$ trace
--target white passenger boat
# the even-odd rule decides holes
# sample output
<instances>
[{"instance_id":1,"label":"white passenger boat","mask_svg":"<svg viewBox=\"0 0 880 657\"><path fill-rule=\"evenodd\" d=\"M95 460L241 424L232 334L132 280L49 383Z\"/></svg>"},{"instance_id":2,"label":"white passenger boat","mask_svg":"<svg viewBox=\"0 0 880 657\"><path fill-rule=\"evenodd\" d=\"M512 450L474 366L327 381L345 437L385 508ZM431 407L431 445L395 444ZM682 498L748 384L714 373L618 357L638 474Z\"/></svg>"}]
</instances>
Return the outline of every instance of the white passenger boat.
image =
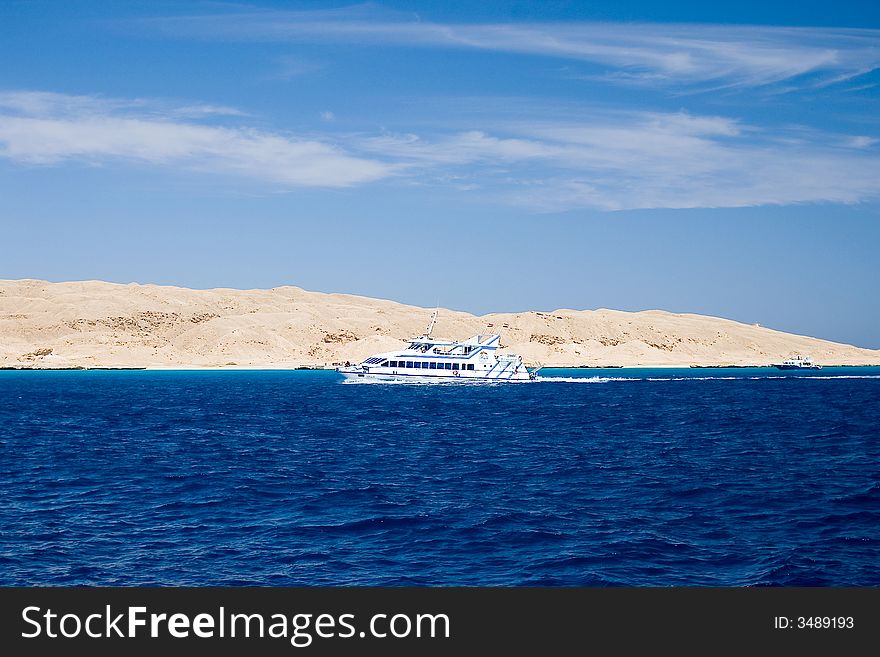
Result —
<instances>
[{"instance_id":1,"label":"white passenger boat","mask_svg":"<svg viewBox=\"0 0 880 657\"><path fill-rule=\"evenodd\" d=\"M402 349L373 355L356 364L347 363L336 370L349 379L448 381L494 381L527 382L536 379L537 368L529 370L520 356L509 354L497 354L501 339L498 334L476 335L463 341L442 340L430 337L437 318L436 311L426 333L410 340L408 346Z\"/></svg>"},{"instance_id":2,"label":"white passenger boat","mask_svg":"<svg viewBox=\"0 0 880 657\"><path fill-rule=\"evenodd\" d=\"M821 365L815 365L809 356L804 357L800 355L796 355L785 360L780 364L773 364L777 369L784 370L809 369L821 369Z\"/></svg>"}]
</instances>

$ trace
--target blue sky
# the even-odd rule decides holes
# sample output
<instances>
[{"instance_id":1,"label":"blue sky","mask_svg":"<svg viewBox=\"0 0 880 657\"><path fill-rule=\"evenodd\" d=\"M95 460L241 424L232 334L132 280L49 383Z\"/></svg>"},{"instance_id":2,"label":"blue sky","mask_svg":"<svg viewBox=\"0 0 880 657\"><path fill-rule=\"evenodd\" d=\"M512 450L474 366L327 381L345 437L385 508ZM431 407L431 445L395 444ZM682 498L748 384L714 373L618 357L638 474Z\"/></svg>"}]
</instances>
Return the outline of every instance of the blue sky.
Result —
<instances>
[{"instance_id":1,"label":"blue sky","mask_svg":"<svg viewBox=\"0 0 880 657\"><path fill-rule=\"evenodd\" d=\"M132 281L202 287L270 287L283 284L388 298L424 306L441 305L475 312L567 308L661 309L711 314L880 349L880 95L880 6L869 3L386 2L381 4L164 2L9 2L0 3L0 154L0 277Z\"/></svg>"}]
</instances>

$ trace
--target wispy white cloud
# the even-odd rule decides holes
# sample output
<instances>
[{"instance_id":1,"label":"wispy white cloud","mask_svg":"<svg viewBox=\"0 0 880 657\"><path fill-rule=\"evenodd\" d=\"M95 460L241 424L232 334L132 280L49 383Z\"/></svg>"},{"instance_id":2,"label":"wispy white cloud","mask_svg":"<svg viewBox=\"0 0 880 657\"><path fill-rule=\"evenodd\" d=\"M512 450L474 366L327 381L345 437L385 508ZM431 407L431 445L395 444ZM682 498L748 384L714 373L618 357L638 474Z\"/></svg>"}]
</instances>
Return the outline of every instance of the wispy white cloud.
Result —
<instances>
[{"instance_id":1,"label":"wispy white cloud","mask_svg":"<svg viewBox=\"0 0 880 657\"><path fill-rule=\"evenodd\" d=\"M100 96L73 95L42 91L22 90L0 91L0 110L28 115L48 116L53 115L75 115L105 113L127 109L143 109L146 105L145 101L138 99L128 99L108 98Z\"/></svg>"},{"instance_id":2,"label":"wispy white cloud","mask_svg":"<svg viewBox=\"0 0 880 657\"><path fill-rule=\"evenodd\" d=\"M29 92L0 92L0 158L32 166L59 166L67 162L104 163L120 161L229 174L265 181L280 187L357 185L392 178L400 184L419 184L469 194L488 202L511 204L536 210L732 207L813 202L851 203L880 198L880 156L873 136L832 134L800 127L769 131L732 118L679 112L611 111L598 106L582 106L573 112L510 113L518 120L475 119L472 129L372 134L344 132L335 121L323 121L323 132L305 139L240 125L238 113L208 105L181 105L185 112L210 123L186 120L166 101L130 100Z\"/></svg>"},{"instance_id":3,"label":"wispy white cloud","mask_svg":"<svg viewBox=\"0 0 880 657\"><path fill-rule=\"evenodd\" d=\"M696 116L684 113L596 112L585 121L543 123L539 120L504 125L502 134L471 130L428 140L411 134L365 138L359 146L366 151L412 165L426 181L437 171L455 169L471 172L470 180L479 184L482 192L497 200L544 211L592 208L611 210L659 208L732 207L815 202L852 203L880 197L880 158L867 150L874 142L862 136L844 138L800 129L792 136L767 133L724 117Z\"/></svg>"},{"instance_id":4,"label":"wispy white cloud","mask_svg":"<svg viewBox=\"0 0 880 657\"><path fill-rule=\"evenodd\" d=\"M863 149L869 148L877 144L880 140L863 135L849 136L844 142L843 144L852 148Z\"/></svg>"},{"instance_id":5,"label":"wispy white cloud","mask_svg":"<svg viewBox=\"0 0 880 657\"><path fill-rule=\"evenodd\" d=\"M184 117L215 117L219 115L241 115L235 109L207 105L192 105L169 109L141 100L133 101L26 91L0 93L0 157L30 165L55 165L68 161L99 163L110 161L130 161L247 176L288 186L340 187L372 181L393 174L392 166L377 160L356 156L326 141L296 138L246 127L223 127L180 120Z\"/></svg>"},{"instance_id":6,"label":"wispy white cloud","mask_svg":"<svg viewBox=\"0 0 880 657\"><path fill-rule=\"evenodd\" d=\"M221 105L201 104L196 104L172 108L171 113L182 118L199 118L215 116L231 116L238 117L247 116L246 113L236 108Z\"/></svg>"},{"instance_id":7,"label":"wispy white cloud","mask_svg":"<svg viewBox=\"0 0 880 657\"><path fill-rule=\"evenodd\" d=\"M549 160L564 157L568 146L519 138L494 136L482 131L476 130L458 133L433 140L427 140L413 134L392 135L388 134L362 139L359 144L362 149L396 159L432 166L437 165L461 165L479 162L516 163L538 158Z\"/></svg>"},{"instance_id":8,"label":"wispy white cloud","mask_svg":"<svg viewBox=\"0 0 880 657\"><path fill-rule=\"evenodd\" d=\"M34 116L83 116L99 114L109 114L122 112L163 115L184 118L200 118L220 116L246 116L245 112L237 108L221 105L200 103L182 104L164 99L145 99L141 98L127 99L90 95L73 95L51 92L27 90L0 91L0 111L17 113Z\"/></svg>"},{"instance_id":9,"label":"wispy white cloud","mask_svg":"<svg viewBox=\"0 0 880 657\"><path fill-rule=\"evenodd\" d=\"M289 80L314 73L322 69L323 65L312 60L290 55L286 55L276 59L276 69L269 74L270 78L285 80Z\"/></svg>"},{"instance_id":10,"label":"wispy white cloud","mask_svg":"<svg viewBox=\"0 0 880 657\"><path fill-rule=\"evenodd\" d=\"M679 159L672 158L667 169L648 167L641 170L599 170L588 173L520 180L506 197L509 202L543 212L565 211L575 208L596 208L606 210L651 209L725 208L812 203L832 203L849 204L880 198L877 182L880 166L876 160L845 157L838 154L815 152L776 154L756 149L741 149L725 152L726 162L703 171L693 169L674 171Z\"/></svg>"},{"instance_id":11,"label":"wispy white cloud","mask_svg":"<svg viewBox=\"0 0 880 657\"><path fill-rule=\"evenodd\" d=\"M408 16L364 6L330 11L257 11L147 19L140 23L168 34L209 38L295 42L339 41L371 45L455 48L526 54L593 63L611 69L605 75L591 78L630 84L702 84L737 86L765 85L809 76L811 85L840 82L880 68L880 30L860 29L767 27L762 26L634 23L441 23L418 20Z\"/></svg>"}]
</instances>

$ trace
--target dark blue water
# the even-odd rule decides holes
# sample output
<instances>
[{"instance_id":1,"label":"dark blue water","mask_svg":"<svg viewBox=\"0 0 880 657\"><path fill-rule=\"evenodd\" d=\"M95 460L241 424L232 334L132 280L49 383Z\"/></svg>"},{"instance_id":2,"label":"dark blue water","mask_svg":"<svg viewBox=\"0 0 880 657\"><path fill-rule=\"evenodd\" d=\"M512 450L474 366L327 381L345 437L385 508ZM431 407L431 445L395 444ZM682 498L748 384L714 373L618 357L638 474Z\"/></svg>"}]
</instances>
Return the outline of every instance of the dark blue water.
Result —
<instances>
[{"instance_id":1,"label":"dark blue water","mask_svg":"<svg viewBox=\"0 0 880 657\"><path fill-rule=\"evenodd\" d=\"M789 375L771 370L589 370L544 372L557 380L517 385L345 385L332 372L0 372L0 584L437 585L880 585L880 368L847 368Z\"/></svg>"}]
</instances>

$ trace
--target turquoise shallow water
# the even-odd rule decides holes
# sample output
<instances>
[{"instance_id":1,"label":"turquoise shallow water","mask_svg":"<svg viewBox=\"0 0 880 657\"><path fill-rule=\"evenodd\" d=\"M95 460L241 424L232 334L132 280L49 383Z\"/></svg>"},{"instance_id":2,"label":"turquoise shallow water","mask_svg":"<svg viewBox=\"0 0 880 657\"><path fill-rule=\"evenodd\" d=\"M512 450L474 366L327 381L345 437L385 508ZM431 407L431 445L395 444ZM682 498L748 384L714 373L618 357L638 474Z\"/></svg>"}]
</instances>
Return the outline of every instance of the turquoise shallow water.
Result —
<instances>
[{"instance_id":1,"label":"turquoise shallow water","mask_svg":"<svg viewBox=\"0 0 880 657\"><path fill-rule=\"evenodd\" d=\"M325 584L654 585L880 585L880 368L829 368L805 373L762 369L544 370L537 385L475 385L343 384L335 373L306 371L122 372L0 372L0 584L218 584L321 585Z\"/></svg>"}]
</instances>

